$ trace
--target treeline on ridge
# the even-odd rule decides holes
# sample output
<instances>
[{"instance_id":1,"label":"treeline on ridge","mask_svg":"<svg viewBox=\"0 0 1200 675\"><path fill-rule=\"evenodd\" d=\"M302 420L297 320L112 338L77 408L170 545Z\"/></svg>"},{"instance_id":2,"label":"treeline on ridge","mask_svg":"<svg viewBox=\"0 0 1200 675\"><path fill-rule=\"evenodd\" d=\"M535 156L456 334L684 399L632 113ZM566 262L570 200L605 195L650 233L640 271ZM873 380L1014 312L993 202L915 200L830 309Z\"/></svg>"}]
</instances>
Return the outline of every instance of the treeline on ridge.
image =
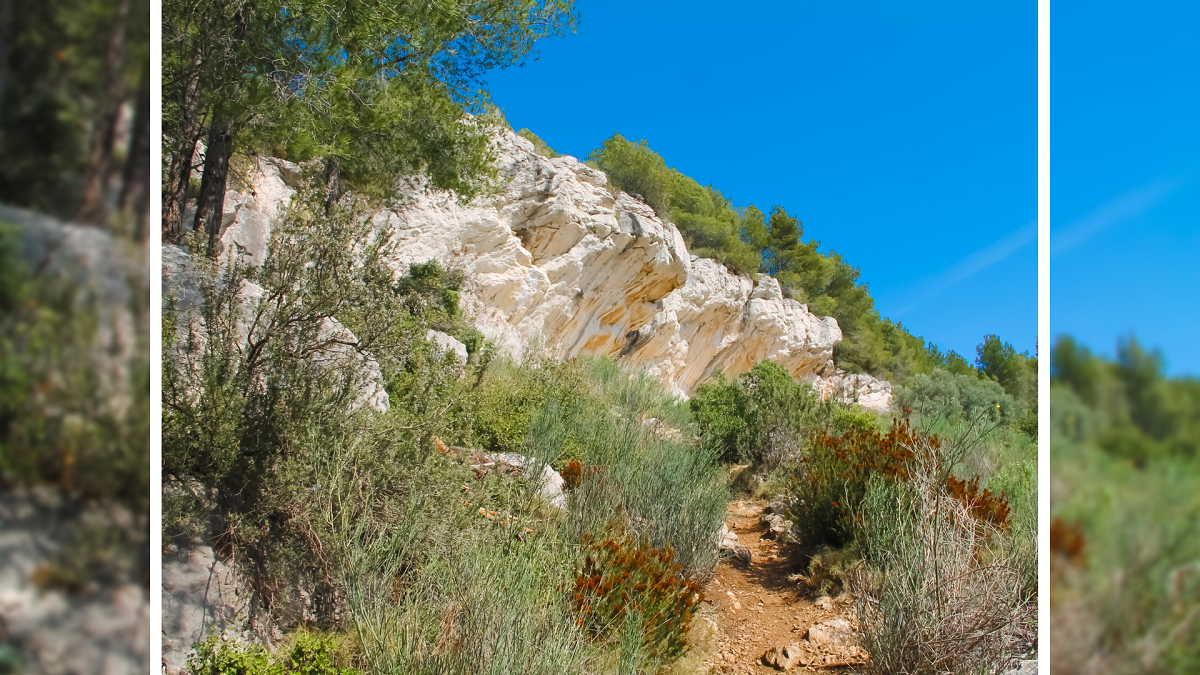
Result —
<instances>
[{"instance_id":1,"label":"treeline on ridge","mask_svg":"<svg viewBox=\"0 0 1200 675\"><path fill-rule=\"evenodd\" d=\"M1193 378L1169 378L1165 376L1162 354L1156 350L1147 351L1133 336L1119 341L1114 361L1098 356L1069 336L1061 336L1052 350L1051 379L1055 430L1073 441L1091 443L1114 457L1131 461L1138 466L1169 457L1193 459L1200 455L1200 380Z\"/></svg>"}]
</instances>

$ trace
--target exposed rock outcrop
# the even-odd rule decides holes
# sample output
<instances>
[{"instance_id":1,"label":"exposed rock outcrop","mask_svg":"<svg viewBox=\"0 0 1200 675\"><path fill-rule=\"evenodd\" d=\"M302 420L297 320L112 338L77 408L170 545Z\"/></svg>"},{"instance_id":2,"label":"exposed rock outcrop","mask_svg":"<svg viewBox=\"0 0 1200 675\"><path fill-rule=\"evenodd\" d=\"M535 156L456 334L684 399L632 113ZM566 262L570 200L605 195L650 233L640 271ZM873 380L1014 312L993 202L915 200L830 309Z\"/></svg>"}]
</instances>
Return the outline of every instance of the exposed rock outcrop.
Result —
<instances>
[{"instance_id":1,"label":"exposed rock outcrop","mask_svg":"<svg viewBox=\"0 0 1200 675\"><path fill-rule=\"evenodd\" d=\"M188 654L194 644L213 634L254 639L270 644L273 635L260 636L251 631L248 619L251 609L244 582L229 562L218 558L208 543L197 543L182 547L171 546L163 556L162 575L162 673L176 675L186 668Z\"/></svg>"},{"instance_id":2,"label":"exposed rock outcrop","mask_svg":"<svg viewBox=\"0 0 1200 675\"><path fill-rule=\"evenodd\" d=\"M548 159L536 154L530 142L506 130L496 140L503 186L498 193L463 206L450 194L409 186L406 206L374 213L375 224L393 228L397 251L391 265L398 276L412 263L436 259L462 267L470 280L461 304L480 330L504 352L518 354L539 339L555 348L559 357L599 353L621 358L632 368L648 368L681 396L688 396L718 368L732 378L766 358L781 364L795 378L811 383L826 396L842 396L881 411L890 405L890 384L864 375L848 375L832 366L833 347L843 338L835 319L815 317L805 305L783 297L778 282L765 275L758 282L730 272L717 261L692 257L675 225L663 221L641 199L609 190L606 175L568 156ZM272 221L279 218L297 186L300 168L281 160L260 159L248 179L249 189L226 193L221 252L244 252L253 260L262 260Z\"/></svg>"}]
</instances>

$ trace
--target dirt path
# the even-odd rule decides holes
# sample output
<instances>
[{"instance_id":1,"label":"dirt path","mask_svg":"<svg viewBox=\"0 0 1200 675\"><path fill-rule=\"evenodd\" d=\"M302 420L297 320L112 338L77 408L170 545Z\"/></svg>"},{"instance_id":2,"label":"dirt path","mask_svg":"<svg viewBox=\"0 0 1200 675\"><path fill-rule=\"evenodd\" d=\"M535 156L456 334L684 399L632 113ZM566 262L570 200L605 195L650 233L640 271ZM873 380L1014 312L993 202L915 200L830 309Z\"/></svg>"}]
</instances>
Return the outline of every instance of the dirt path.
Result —
<instances>
[{"instance_id":1,"label":"dirt path","mask_svg":"<svg viewBox=\"0 0 1200 675\"><path fill-rule=\"evenodd\" d=\"M788 652L796 662L789 672L853 672L851 664L862 664L864 651L829 638L830 625L858 629L849 597L812 599L787 577L805 570L807 558L799 544L780 545L768 537L770 527L762 521L766 502L743 500L730 503L725 525L738 536L737 543L751 551L751 564L746 566L732 558L725 558L719 564L716 575L705 589L706 612L715 626L715 632L705 664L709 673L760 674L781 672L778 668L764 664L763 655L773 647L799 647ZM821 626L810 635L809 627Z\"/></svg>"}]
</instances>

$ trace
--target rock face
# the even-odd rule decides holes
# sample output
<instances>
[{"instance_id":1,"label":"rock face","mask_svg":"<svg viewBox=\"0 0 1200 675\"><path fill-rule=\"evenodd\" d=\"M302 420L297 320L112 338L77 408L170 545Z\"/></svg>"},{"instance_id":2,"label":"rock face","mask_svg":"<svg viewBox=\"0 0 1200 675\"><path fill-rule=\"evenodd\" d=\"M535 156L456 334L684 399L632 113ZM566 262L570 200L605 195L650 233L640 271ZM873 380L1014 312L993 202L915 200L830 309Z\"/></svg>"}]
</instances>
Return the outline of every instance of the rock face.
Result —
<instances>
[{"instance_id":1,"label":"rock face","mask_svg":"<svg viewBox=\"0 0 1200 675\"><path fill-rule=\"evenodd\" d=\"M171 547L163 557L162 582L162 672L168 675L176 675L186 668L188 653L194 644L213 634L243 636L247 626L250 609L248 597L236 572L227 562L216 558L211 546L203 543L181 548Z\"/></svg>"},{"instance_id":2,"label":"rock face","mask_svg":"<svg viewBox=\"0 0 1200 675\"><path fill-rule=\"evenodd\" d=\"M835 319L815 317L803 304L783 297L777 280L762 275L758 282L732 273L716 261L692 257L675 225L663 221L642 200L609 189L605 175L569 156L548 159L536 154L530 142L506 130L496 139L503 187L495 194L462 206L450 194L409 187L406 207L374 213L375 224L393 229L397 252L391 266L397 275L406 273L409 264L434 259L462 267L471 283L460 303L479 329L503 351L516 355L541 341L563 358L584 354L604 354L623 359L629 367L647 369L684 398L718 369L733 378L765 358L781 364L793 377L813 384L825 396L840 396L878 410L888 409L891 385L866 376L851 376L833 367L831 352L842 336ZM260 159L244 192L230 191L226 196L220 249L225 254L241 250L255 260L262 260L271 224L281 216L298 183L299 168L282 160Z\"/></svg>"}]
</instances>

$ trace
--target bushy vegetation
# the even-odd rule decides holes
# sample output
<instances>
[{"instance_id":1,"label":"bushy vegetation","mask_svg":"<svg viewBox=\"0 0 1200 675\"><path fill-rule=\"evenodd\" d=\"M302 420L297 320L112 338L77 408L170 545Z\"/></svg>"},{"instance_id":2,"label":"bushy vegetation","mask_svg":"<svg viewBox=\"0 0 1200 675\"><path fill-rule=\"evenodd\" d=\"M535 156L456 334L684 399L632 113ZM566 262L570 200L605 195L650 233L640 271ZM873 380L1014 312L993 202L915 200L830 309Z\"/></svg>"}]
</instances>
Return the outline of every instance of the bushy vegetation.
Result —
<instances>
[{"instance_id":1,"label":"bushy vegetation","mask_svg":"<svg viewBox=\"0 0 1200 675\"><path fill-rule=\"evenodd\" d=\"M278 649L274 657L263 646L233 641L223 641L215 635L197 644L194 654L189 657L188 669L196 675L358 675L358 671L337 665L340 638L334 635L299 631L290 638L290 644Z\"/></svg>"},{"instance_id":2,"label":"bushy vegetation","mask_svg":"<svg viewBox=\"0 0 1200 675\"><path fill-rule=\"evenodd\" d=\"M823 403L811 386L795 382L782 366L770 361L763 361L734 381L727 381L721 372L716 373L713 381L700 386L689 403L703 437L724 462L752 462L772 471L788 458L795 458L801 449L796 442L810 429L831 413L832 409Z\"/></svg>"},{"instance_id":3,"label":"bushy vegetation","mask_svg":"<svg viewBox=\"0 0 1200 675\"><path fill-rule=\"evenodd\" d=\"M628 613L602 631L573 598L591 541L626 540L655 550L654 587L624 589L636 606L654 607L662 588L691 588L711 574L728 492L714 454L695 444L689 412L654 378L627 373L609 358L583 358L558 363L534 349L520 358L499 355L462 321L457 305L458 272L433 262L411 266L398 278L387 269L388 234L373 231L365 203L349 195L326 211L323 184L314 176L273 232L265 262L257 269L241 261L217 270L197 256L203 303L164 312L164 465L165 537L213 533L214 546L240 562L271 621L287 627L305 620L354 636L350 666L372 672L578 672L612 662L623 672L642 672L679 655L687 624ZM561 510L539 491L543 466L564 469L574 461L578 476ZM519 452L525 465L519 477L471 469L481 453ZM458 335L470 346L465 364L425 339L430 328ZM385 413L370 405L372 382L382 382L391 402Z\"/></svg>"},{"instance_id":4,"label":"bushy vegetation","mask_svg":"<svg viewBox=\"0 0 1200 675\"><path fill-rule=\"evenodd\" d=\"M1194 377L1166 378L1160 353L1147 350L1131 337L1118 343L1115 360L1098 357L1066 335L1055 342L1052 354L1050 449L1054 479L1051 495L1051 614L1058 629L1049 654L1056 673L1190 673L1200 667L1200 567L1200 538L1196 526L1200 519L1200 465L1195 451L1200 439L1200 385Z\"/></svg>"},{"instance_id":5,"label":"bushy vegetation","mask_svg":"<svg viewBox=\"0 0 1200 675\"><path fill-rule=\"evenodd\" d=\"M974 374L956 374L940 368L929 374L921 374L914 377L906 384L894 388L893 406L899 409L908 408L925 416L973 417L982 413L998 410L1002 419L1012 422L1022 419L1027 412L1025 402L1017 400L1006 393L1000 384L993 380L982 378Z\"/></svg>"}]
</instances>

